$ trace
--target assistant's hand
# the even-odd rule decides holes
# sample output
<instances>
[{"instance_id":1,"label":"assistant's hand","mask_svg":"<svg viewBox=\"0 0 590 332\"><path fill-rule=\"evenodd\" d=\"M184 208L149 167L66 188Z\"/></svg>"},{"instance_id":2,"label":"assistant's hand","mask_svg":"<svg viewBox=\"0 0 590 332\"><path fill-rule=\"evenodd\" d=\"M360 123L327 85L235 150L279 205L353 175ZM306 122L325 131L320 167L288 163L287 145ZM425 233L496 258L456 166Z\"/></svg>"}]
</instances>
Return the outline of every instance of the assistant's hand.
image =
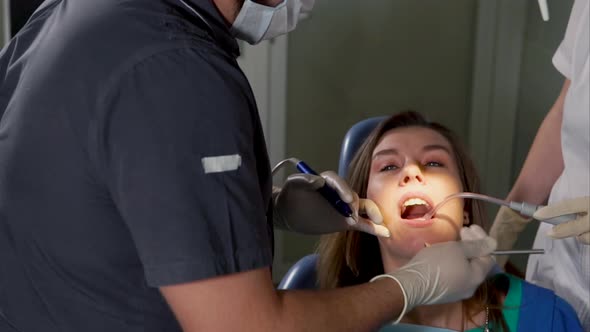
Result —
<instances>
[{"instance_id":1,"label":"assistant's hand","mask_svg":"<svg viewBox=\"0 0 590 332\"><path fill-rule=\"evenodd\" d=\"M548 234L551 238L559 239L571 237L575 237L582 244L590 245L590 220L588 214L590 206L590 197L586 196L563 201L551 204L536 211L533 216L535 219L542 220L551 218L566 214L578 214L578 218L574 220L554 226Z\"/></svg>"},{"instance_id":2,"label":"assistant's hand","mask_svg":"<svg viewBox=\"0 0 590 332\"><path fill-rule=\"evenodd\" d=\"M508 250L512 249L520 234L532 219L530 218L525 218L511 209L503 205L499 210L496 216L490 231L490 236L496 240L498 250ZM496 256L496 262L502 269L508 260L508 255L504 255L502 256Z\"/></svg>"},{"instance_id":3,"label":"assistant's hand","mask_svg":"<svg viewBox=\"0 0 590 332\"><path fill-rule=\"evenodd\" d=\"M495 263L489 254L496 249L496 241L487 235L483 229L475 224L468 228L464 227L461 231L461 241L457 241L435 244L420 251L408 264L393 272L375 277L371 281L382 278L390 278L398 282L404 295L405 301L404 309L397 321L399 321L406 312L410 311L416 306L452 302L464 299L472 296L477 288L484 280Z\"/></svg>"},{"instance_id":4,"label":"assistant's hand","mask_svg":"<svg viewBox=\"0 0 590 332\"><path fill-rule=\"evenodd\" d=\"M289 230L307 234L324 234L353 229L378 236L390 237L389 230L382 223L382 216L376 204L370 200L364 199L359 199L358 195L349 187L345 180L332 171L327 171L317 175L298 173L290 175L282 188L273 189L274 212L273 219L275 226ZM337 192L341 199L350 206L354 216L346 218L341 214L317 191L326 184ZM365 214L368 218L360 217Z\"/></svg>"}]
</instances>

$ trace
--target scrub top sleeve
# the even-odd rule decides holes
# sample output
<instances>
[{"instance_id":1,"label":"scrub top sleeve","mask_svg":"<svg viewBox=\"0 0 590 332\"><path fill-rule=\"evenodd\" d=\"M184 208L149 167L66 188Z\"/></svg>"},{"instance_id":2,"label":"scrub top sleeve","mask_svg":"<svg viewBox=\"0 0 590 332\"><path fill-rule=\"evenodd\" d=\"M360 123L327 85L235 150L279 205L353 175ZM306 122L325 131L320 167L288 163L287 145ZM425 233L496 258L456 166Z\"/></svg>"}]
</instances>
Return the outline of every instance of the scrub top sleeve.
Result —
<instances>
[{"instance_id":1,"label":"scrub top sleeve","mask_svg":"<svg viewBox=\"0 0 590 332\"><path fill-rule=\"evenodd\" d=\"M183 49L167 51L148 57L125 72L106 96L104 104L104 116L98 122L98 154L110 195L130 233L144 267L147 283L153 287L186 282L269 266L272 258L271 240L266 215L267 207L257 173L259 159L253 146L259 142L256 110L242 87L245 80L239 70L219 55L203 55L200 50Z\"/></svg>"},{"instance_id":2,"label":"scrub top sleeve","mask_svg":"<svg viewBox=\"0 0 590 332\"><path fill-rule=\"evenodd\" d=\"M581 16L583 15L583 1L575 1L573 5L564 38L555 53L552 61L557 70L568 79L572 79L572 69L573 51L577 35L579 33Z\"/></svg>"}]
</instances>

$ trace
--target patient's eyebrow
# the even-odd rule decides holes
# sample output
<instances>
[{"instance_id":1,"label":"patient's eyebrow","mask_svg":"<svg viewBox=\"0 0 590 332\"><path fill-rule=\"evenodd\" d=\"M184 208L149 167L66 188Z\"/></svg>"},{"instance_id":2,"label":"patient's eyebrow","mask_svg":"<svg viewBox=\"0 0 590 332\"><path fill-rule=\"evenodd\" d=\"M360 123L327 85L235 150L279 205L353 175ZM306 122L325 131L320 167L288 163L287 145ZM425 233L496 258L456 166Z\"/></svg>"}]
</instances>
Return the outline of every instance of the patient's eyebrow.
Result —
<instances>
[{"instance_id":1,"label":"patient's eyebrow","mask_svg":"<svg viewBox=\"0 0 590 332\"><path fill-rule=\"evenodd\" d=\"M452 155L451 150L447 147L443 145L437 144L430 144L432 145L427 145L422 148L422 150L426 152L426 151L441 150L445 151L447 154Z\"/></svg>"},{"instance_id":2,"label":"patient's eyebrow","mask_svg":"<svg viewBox=\"0 0 590 332\"><path fill-rule=\"evenodd\" d=\"M422 149L422 151L426 152L436 150L441 150L445 152L450 155L452 155L451 150L447 147L443 145L437 144L428 144L430 145L425 145ZM389 155L399 155L399 151L396 149L392 148L388 148L375 152L372 157L373 160L379 157Z\"/></svg>"},{"instance_id":3,"label":"patient's eyebrow","mask_svg":"<svg viewBox=\"0 0 590 332\"><path fill-rule=\"evenodd\" d=\"M397 155L399 154L398 150L391 148L387 149L384 149L379 151L375 153L374 154L372 158L373 160L380 156L391 155Z\"/></svg>"}]
</instances>

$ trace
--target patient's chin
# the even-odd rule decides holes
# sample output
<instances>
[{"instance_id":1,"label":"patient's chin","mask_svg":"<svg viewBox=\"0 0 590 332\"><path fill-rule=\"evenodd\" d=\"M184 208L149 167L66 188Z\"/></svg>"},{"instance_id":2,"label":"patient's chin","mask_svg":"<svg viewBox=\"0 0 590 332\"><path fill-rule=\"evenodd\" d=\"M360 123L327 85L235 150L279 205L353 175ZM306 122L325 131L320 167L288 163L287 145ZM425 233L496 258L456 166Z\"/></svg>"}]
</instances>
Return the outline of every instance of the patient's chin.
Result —
<instances>
[{"instance_id":1,"label":"patient's chin","mask_svg":"<svg viewBox=\"0 0 590 332\"><path fill-rule=\"evenodd\" d=\"M393 256L410 259L416 255L421 250L427 246L438 243L457 240L457 233L453 230L446 227L433 232L421 231L405 231L400 229L396 232L392 228L391 232L392 236L389 238L379 240L381 244L382 251L387 251Z\"/></svg>"},{"instance_id":2,"label":"patient's chin","mask_svg":"<svg viewBox=\"0 0 590 332\"><path fill-rule=\"evenodd\" d=\"M419 251L425 247L425 239L421 237L407 238L402 237L398 236L392 234L392 236L384 241L380 241L382 248L382 255L384 256L389 255L395 258L407 259L408 260L414 257Z\"/></svg>"}]
</instances>

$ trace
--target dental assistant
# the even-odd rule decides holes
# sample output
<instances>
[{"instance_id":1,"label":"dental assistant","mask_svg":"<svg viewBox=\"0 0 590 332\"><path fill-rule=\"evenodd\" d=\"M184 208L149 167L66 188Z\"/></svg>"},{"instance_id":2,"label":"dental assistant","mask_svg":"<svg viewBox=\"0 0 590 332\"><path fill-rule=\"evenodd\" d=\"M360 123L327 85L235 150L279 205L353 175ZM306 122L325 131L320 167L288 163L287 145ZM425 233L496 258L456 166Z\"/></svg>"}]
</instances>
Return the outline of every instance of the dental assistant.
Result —
<instances>
[{"instance_id":1,"label":"dental assistant","mask_svg":"<svg viewBox=\"0 0 590 332\"><path fill-rule=\"evenodd\" d=\"M282 188L273 193L270 167L256 105L249 83L235 61L239 51L235 36L253 44L293 30L301 13L311 10L312 1L288 0L247 1L229 0L46 0L0 54L0 267L0 331L88 332L265 331L370 331L415 306L451 301L470 296L491 268L495 240L485 236L435 245L419 252L409 265L372 283L330 291L306 292L277 292L271 281L273 223L313 233L313 225L340 224L353 229L358 220L358 197L333 172L321 176L302 174L290 177ZM354 221L346 220L315 190L327 182L355 210ZM381 215L369 206L366 211L377 224Z\"/></svg>"},{"instance_id":2,"label":"dental assistant","mask_svg":"<svg viewBox=\"0 0 590 332\"><path fill-rule=\"evenodd\" d=\"M564 37L553 58L553 64L565 78L562 90L540 127L518 178L508 196L508 200L524 201L540 205L548 199L548 206L538 211L535 216L546 218L561 214L578 213L578 219L554 226L544 223L540 225L533 248L545 248L546 254L530 256L527 267L527 280L544 287L552 289L574 307L585 330L590 332L590 222L588 214L590 207L590 143L589 68L590 64L589 49L590 33L588 0L575 0ZM497 215L490 233L497 239L499 249L511 249L519 234L530 221L505 208L501 208Z\"/></svg>"}]
</instances>

